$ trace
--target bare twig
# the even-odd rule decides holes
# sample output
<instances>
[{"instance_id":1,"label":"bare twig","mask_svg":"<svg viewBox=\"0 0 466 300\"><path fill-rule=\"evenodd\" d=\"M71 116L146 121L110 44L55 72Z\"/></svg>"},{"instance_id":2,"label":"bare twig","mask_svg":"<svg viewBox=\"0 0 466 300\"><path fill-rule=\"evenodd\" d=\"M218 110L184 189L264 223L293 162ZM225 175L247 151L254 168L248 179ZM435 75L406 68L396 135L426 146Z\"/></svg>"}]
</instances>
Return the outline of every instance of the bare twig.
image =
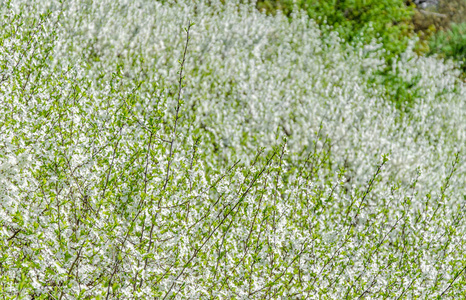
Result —
<instances>
[{"instance_id":1,"label":"bare twig","mask_svg":"<svg viewBox=\"0 0 466 300\"><path fill-rule=\"evenodd\" d=\"M448 18L448 16L444 14L437 13L428 11L421 9L419 9L419 13L420 12L425 15L429 16L433 16L443 18Z\"/></svg>"},{"instance_id":2,"label":"bare twig","mask_svg":"<svg viewBox=\"0 0 466 300\"><path fill-rule=\"evenodd\" d=\"M190 22L187 28L185 28L186 34L186 42L182 60L180 62L179 83L178 90L178 94L174 126L171 140L169 141L170 145L169 155L168 160L165 183L164 182L163 190L165 190L169 181L170 169L172 161L174 148L174 144L175 140L178 121L180 117L179 112L181 105L181 93L183 85L182 86L183 77L183 73L186 56L189 39L189 34L190 28L195 24Z\"/></svg>"}]
</instances>

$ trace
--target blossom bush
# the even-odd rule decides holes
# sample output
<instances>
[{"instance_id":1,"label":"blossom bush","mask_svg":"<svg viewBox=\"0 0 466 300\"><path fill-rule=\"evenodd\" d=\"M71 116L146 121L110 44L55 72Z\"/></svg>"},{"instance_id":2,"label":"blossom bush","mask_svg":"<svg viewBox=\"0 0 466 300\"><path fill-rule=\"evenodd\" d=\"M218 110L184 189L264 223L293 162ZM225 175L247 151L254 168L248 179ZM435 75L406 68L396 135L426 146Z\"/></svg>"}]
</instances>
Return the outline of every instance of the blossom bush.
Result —
<instances>
[{"instance_id":1,"label":"blossom bush","mask_svg":"<svg viewBox=\"0 0 466 300\"><path fill-rule=\"evenodd\" d=\"M383 48L374 43L359 47L344 46L337 34L322 35L315 22L297 10L289 21L284 15L268 16L238 1L138 1L14 0L0 7L1 32L0 117L0 295L6 299L40 299L299 298L462 298L466 281L465 238L466 165L464 161L466 142L466 88L452 62L414 55L411 47L389 65L393 90L376 74L387 67ZM395 102L392 90L400 91Z\"/></svg>"}]
</instances>

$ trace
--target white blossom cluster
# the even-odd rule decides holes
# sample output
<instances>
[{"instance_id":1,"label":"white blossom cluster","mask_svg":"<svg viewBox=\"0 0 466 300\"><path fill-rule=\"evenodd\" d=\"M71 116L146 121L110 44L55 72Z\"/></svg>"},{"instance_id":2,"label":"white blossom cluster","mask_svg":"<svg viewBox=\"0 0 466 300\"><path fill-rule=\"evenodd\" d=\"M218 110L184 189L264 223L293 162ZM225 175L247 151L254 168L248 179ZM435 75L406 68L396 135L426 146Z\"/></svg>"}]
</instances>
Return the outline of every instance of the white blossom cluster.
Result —
<instances>
[{"instance_id":1,"label":"white blossom cluster","mask_svg":"<svg viewBox=\"0 0 466 300\"><path fill-rule=\"evenodd\" d=\"M0 268L0 296L6 299L261 299L426 298L457 299L463 297L466 280L466 223L464 216L466 197L466 86L452 62L416 56L410 48L392 63L385 75L380 75L387 66L380 45L348 46L335 33L325 34L300 11L289 19L282 15L268 16L239 1L201 0L154 1L146 0L12 0L0 5Z\"/></svg>"}]
</instances>

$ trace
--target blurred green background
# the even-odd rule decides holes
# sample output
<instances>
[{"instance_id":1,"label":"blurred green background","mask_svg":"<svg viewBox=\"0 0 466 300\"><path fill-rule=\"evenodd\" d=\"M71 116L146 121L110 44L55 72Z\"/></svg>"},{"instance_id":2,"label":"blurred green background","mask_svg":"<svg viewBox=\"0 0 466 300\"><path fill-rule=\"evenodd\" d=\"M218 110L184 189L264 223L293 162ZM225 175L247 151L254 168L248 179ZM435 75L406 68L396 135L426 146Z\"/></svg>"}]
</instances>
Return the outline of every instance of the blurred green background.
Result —
<instances>
[{"instance_id":1,"label":"blurred green background","mask_svg":"<svg viewBox=\"0 0 466 300\"><path fill-rule=\"evenodd\" d=\"M453 59L458 62L463 71L466 72L466 66L460 64L465 61L466 53L466 0L347 0L259 0L255 3L257 8L269 14L275 14L279 10L289 17L296 8L302 9L325 30L326 23L334 28L347 43L369 43L375 39L378 43L382 43L386 51L386 57L388 61L405 50L408 44L408 39L415 36L419 37L415 50L419 55L431 55L436 54L441 57Z\"/></svg>"}]
</instances>

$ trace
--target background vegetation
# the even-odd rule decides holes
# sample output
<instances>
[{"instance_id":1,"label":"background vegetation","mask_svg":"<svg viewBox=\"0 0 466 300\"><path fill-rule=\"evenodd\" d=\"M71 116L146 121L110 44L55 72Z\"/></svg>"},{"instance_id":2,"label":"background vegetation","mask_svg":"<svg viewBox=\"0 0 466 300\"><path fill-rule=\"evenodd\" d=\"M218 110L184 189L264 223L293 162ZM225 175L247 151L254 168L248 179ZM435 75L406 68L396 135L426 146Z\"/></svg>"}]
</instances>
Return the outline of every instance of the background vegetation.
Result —
<instances>
[{"instance_id":1,"label":"background vegetation","mask_svg":"<svg viewBox=\"0 0 466 300\"><path fill-rule=\"evenodd\" d=\"M374 40L383 44L389 56L399 54L406 49L408 39L413 31L411 20L414 14L414 7L405 5L404 0L397 0L393 1L387 0L378 1L374 0L367 1L333 0L329 1L319 0L300 0L298 1L286 0L280 1L258 1L257 4L258 9L266 9L269 13L277 9L281 9L286 15L290 15L293 9L303 9L306 13L320 25L328 24L337 32L342 39L350 43L354 42L366 44L370 43Z\"/></svg>"},{"instance_id":2,"label":"background vegetation","mask_svg":"<svg viewBox=\"0 0 466 300\"><path fill-rule=\"evenodd\" d=\"M463 60L465 53L464 35L460 29L466 21L466 0L411 1L398 0L394 1L339 1L301 0L297 1L289 0L257 0L256 7L260 10L274 14L279 10L289 17L294 9L302 9L323 28L322 25L329 25L348 43L360 42L367 44L375 40L383 45L386 50L386 56L389 60L405 51L408 45L408 39L414 36L420 37L416 46L417 54L439 54L443 57L452 58L459 62Z\"/></svg>"},{"instance_id":3,"label":"background vegetation","mask_svg":"<svg viewBox=\"0 0 466 300\"><path fill-rule=\"evenodd\" d=\"M439 54L441 57L454 59L462 64L461 67L464 73L466 74L466 23L459 24L452 24L449 30L445 32L440 32L433 36L429 44L430 54Z\"/></svg>"}]
</instances>

